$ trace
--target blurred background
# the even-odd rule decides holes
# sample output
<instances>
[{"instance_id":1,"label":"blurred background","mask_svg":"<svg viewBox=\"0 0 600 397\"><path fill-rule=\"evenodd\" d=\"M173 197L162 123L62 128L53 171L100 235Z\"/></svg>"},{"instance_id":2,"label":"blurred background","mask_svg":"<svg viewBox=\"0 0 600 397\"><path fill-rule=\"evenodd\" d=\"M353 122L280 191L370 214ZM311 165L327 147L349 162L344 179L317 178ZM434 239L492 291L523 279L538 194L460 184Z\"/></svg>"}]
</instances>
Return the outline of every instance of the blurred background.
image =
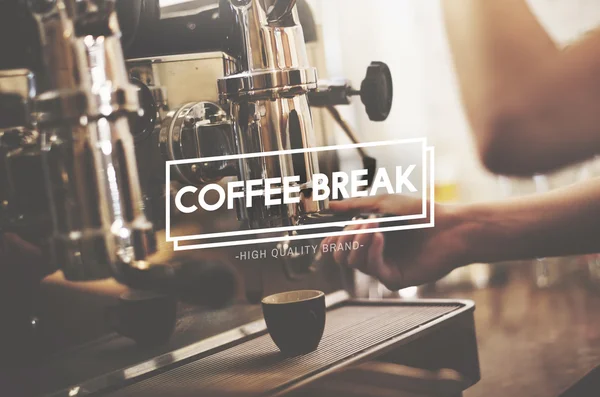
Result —
<instances>
[{"instance_id":1,"label":"blurred background","mask_svg":"<svg viewBox=\"0 0 600 397\"><path fill-rule=\"evenodd\" d=\"M555 173L522 180L493 176L482 167L474 147L469 124L464 114L443 21L440 0L311 0L322 30L328 77L344 76L358 82L363 77L364 65L373 60L385 61L391 66L395 85L394 108L387 123L371 124L358 103L340 110L363 140L383 140L393 138L426 137L436 149L436 201L441 202L471 202L497 200L545 191L600 176L600 160L596 159ZM571 375L584 373L597 365L600 339L597 311L589 309L596 304L600 285L600 255L574 258L543 258L515 263L477 264L456 271L436 284L391 293L374 280L358 275L358 283L363 294L375 298L385 296L474 299L477 306L476 317L483 381L465 394L469 396L499 395L540 396L556 395L556 390L567 389ZM600 3L596 0L527 0L533 11L559 46L566 47L600 25Z\"/></svg>"},{"instance_id":2,"label":"blurred background","mask_svg":"<svg viewBox=\"0 0 600 397\"><path fill-rule=\"evenodd\" d=\"M379 60L389 63L394 79L394 107L389 119L384 123L372 123L361 109L359 100L349 107L340 107L340 111L357 132L362 141L368 141L418 137L427 137L430 144L436 147L436 201L449 203L487 201L546 191L600 175L600 160L596 159L550 175L543 175L527 180L500 178L487 172L480 163L474 147L469 124L464 114L443 21L440 0L369 0L367 8L364 0L310 0L320 27L325 48L325 71L330 79L343 75L356 82L364 78L364 68L370 61ZM600 3L594 0L527 0L533 11L559 46L567 46L600 25ZM531 262L533 280L539 287L550 287L559 283L563 275L571 270L589 270L593 278L598 276L598 260L594 257L560 259L541 259ZM486 264L458 270L439 284L471 284L484 287L493 278L496 270ZM376 283L371 285L371 294L385 293ZM401 293L411 297L417 292L414 288ZM339 141L344 141L344 134L338 130ZM566 260L570 266L562 266Z\"/></svg>"},{"instance_id":3,"label":"blurred background","mask_svg":"<svg viewBox=\"0 0 600 397\"><path fill-rule=\"evenodd\" d=\"M437 171L440 182L452 182L458 185L458 201L476 201L496 199L503 193L496 179L483 169L475 154L468 123L463 114L442 18L440 2L436 0L369 0L367 8L364 0L311 0L312 6L322 27L325 45L327 71L331 77L345 76L358 83L364 76L364 66L373 60L382 60L390 65L395 82L394 108L387 123L371 123L357 101L350 107L341 108L346 118L356 129L362 140L384 140L392 138L427 137L436 148ZM558 44L565 46L600 24L600 3L594 0L528 0L534 11Z\"/></svg>"}]
</instances>

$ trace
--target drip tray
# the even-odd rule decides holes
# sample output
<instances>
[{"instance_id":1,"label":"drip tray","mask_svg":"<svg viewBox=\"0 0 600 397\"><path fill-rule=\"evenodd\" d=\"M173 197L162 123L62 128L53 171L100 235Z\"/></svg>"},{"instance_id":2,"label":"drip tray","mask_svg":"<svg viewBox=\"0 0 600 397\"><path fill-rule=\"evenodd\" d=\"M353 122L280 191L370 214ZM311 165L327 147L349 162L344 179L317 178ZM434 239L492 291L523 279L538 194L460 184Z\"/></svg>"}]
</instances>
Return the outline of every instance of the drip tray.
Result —
<instances>
[{"instance_id":1,"label":"drip tray","mask_svg":"<svg viewBox=\"0 0 600 397\"><path fill-rule=\"evenodd\" d=\"M340 303L328 309L325 332L318 349L306 355L291 358L283 356L264 330L225 346L215 348L181 364L177 363L157 374L149 374L141 380L137 379L126 385L114 385L109 392L101 394L112 397L153 397L176 396L184 397L221 396L270 396L281 395L324 376L334 371L390 353L422 336L437 330L443 332L444 324L459 317L465 317L465 324L472 324L474 306L468 302L434 301L351 301Z\"/></svg>"}]
</instances>

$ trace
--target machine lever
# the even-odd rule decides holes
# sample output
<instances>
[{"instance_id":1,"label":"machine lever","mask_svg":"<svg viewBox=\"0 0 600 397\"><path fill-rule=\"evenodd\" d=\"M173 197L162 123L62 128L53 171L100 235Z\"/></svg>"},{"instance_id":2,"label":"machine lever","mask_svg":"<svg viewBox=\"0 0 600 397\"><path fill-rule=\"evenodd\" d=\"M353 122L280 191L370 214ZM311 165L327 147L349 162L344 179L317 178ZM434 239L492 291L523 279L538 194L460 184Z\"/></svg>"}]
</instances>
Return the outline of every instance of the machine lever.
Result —
<instances>
[{"instance_id":1,"label":"machine lever","mask_svg":"<svg viewBox=\"0 0 600 397\"><path fill-rule=\"evenodd\" d=\"M361 85L360 96L370 120L375 121L385 121L388 117L391 111L393 100L393 82L391 72L388 66L382 62L372 62L367 70L367 74Z\"/></svg>"}]
</instances>

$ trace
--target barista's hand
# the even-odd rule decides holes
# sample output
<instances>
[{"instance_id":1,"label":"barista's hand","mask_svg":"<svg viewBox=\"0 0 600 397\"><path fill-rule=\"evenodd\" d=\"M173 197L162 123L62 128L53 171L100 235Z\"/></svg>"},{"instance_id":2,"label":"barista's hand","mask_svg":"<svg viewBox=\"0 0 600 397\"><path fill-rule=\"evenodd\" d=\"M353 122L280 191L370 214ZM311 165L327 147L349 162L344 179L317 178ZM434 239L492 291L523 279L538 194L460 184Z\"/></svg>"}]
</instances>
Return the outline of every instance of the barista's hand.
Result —
<instances>
[{"instance_id":1,"label":"barista's hand","mask_svg":"<svg viewBox=\"0 0 600 397\"><path fill-rule=\"evenodd\" d=\"M325 238L322 245L358 242L359 249L347 251L339 250L332 253L330 249L322 251L341 265L349 266L378 279L390 290L398 290L406 287L420 285L440 279L456 268L468 264L466 233L469 222L463 222L460 209L456 207L436 205L435 228L382 233L380 232ZM418 212L422 205L421 200L399 195L389 195L360 199L354 199L331 203L331 210L338 212L352 212L405 215ZM378 224L348 226L347 231L361 231L377 228Z\"/></svg>"}]
</instances>

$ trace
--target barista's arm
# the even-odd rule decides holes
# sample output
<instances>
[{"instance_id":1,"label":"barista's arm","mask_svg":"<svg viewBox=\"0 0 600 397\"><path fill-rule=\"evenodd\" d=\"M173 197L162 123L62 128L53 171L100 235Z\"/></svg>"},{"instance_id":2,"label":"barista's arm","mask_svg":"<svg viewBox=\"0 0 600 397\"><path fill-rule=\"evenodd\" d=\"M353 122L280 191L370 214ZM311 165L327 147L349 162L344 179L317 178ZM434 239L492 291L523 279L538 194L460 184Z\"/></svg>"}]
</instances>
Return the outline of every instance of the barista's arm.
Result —
<instances>
[{"instance_id":1,"label":"barista's arm","mask_svg":"<svg viewBox=\"0 0 600 397\"><path fill-rule=\"evenodd\" d=\"M484 263L541 257L552 257L600 252L600 179L544 194L493 203L451 206L437 205L435 228L386 233L360 234L370 226L348 228L358 233L349 236L331 237L322 243L332 247L327 251L337 263L354 267L381 280L389 288L394 290L437 280L456 268L473 263ZM397 195L350 200L330 203L333 210L342 211L406 215L420 208L421 200ZM332 244L347 243L356 242L359 249L347 251L334 250Z\"/></svg>"},{"instance_id":2,"label":"barista's arm","mask_svg":"<svg viewBox=\"0 0 600 397\"><path fill-rule=\"evenodd\" d=\"M463 209L463 217L470 219L471 227L469 234L471 262L492 262L510 260L576 255L600 252L600 178L592 181L564 188L542 195L535 195L494 203L469 205Z\"/></svg>"},{"instance_id":3,"label":"barista's arm","mask_svg":"<svg viewBox=\"0 0 600 397\"><path fill-rule=\"evenodd\" d=\"M442 0L448 34L464 103L483 162L491 171L502 174L523 175L542 173L591 157L600 151L600 32L591 33L578 43L561 51L544 30L524 0Z\"/></svg>"}]
</instances>

